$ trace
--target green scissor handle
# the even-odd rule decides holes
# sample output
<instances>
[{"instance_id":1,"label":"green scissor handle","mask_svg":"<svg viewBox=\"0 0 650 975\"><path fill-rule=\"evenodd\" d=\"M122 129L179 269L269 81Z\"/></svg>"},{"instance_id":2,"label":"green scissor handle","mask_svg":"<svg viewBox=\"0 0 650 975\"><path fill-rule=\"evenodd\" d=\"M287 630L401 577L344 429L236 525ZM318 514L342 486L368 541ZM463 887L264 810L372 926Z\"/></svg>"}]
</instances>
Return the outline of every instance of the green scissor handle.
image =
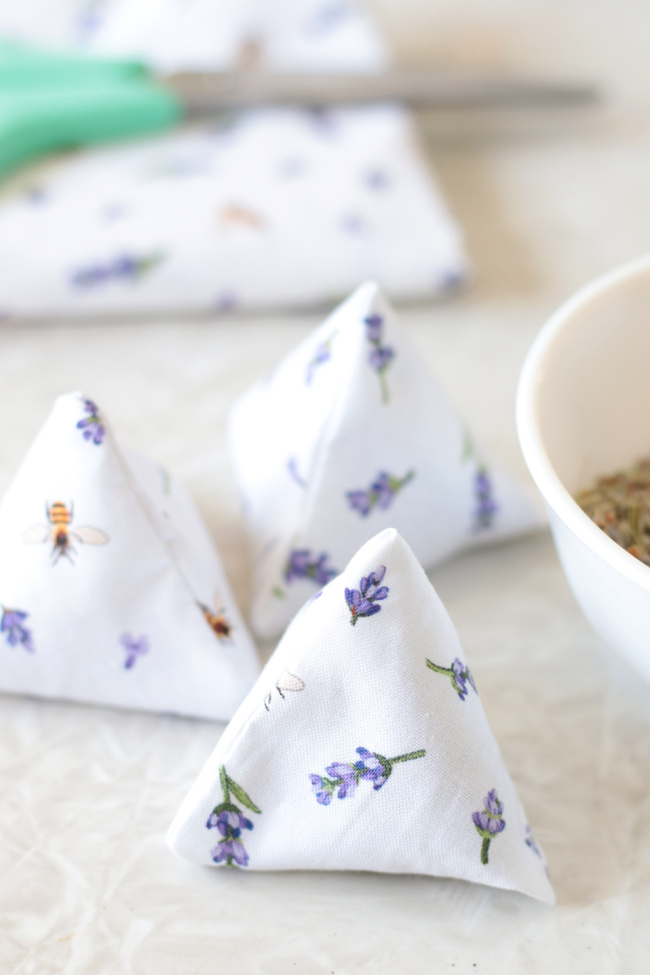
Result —
<instances>
[{"instance_id":1,"label":"green scissor handle","mask_svg":"<svg viewBox=\"0 0 650 975\"><path fill-rule=\"evenodd\" d=\"M0 44L0 175L42 154L89 143L154 132L174 124L183 115L180 103L172 93L150 80L146 68L137 62L91 58L38 51L9 44Z\"/></svg>"}]
</instances>

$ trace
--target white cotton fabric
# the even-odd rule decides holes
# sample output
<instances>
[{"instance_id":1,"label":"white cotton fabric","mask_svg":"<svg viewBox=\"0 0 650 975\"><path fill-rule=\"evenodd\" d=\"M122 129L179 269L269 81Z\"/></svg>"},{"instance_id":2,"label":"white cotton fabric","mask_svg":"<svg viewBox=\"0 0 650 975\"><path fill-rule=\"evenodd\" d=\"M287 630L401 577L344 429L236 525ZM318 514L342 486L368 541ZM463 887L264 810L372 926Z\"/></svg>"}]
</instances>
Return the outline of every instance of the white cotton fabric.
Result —
<instances>
[{"instance_id":1,"label":"white cotton fabric","mask_svg":"<svg viewBox=\"0 0 650 975\"><path fill-rule=\"evenodd\" d=\"M338 299L365 277L378 276L394 297L430 296L457 287L465 268L458 232L418 153L408 116L398 108L380 107L312 113L290 109L250 111L223 123L204 123L177 133L86 152L50 168L35 180L20 178L0 203L0 262L7 272L0 277L0 311L4 315L74 315L195 311L216 313L273 306L302 306Z\"/></svg>"},{"instance_id":2,"label":"white cotton fabric","mask_svg":"<svg viewBox=\"0 0 650 975\"><path fill-rule=\"evenodd\" d=\"M457 552L536 528L542 523L538 508L525 492L477 443L419 358L375 283L362 286L268 376L234 404L230 420L231 451L251 538L253 563L251 623L264 637L279 634L305 600L344 565L358 547L379 530L393 525L402 533L423 565L430 567Z\"/></svg>"},{"instance_id":3,"label":"white cotton fabric","mask_svg":"<svg viewBox=\"0 0 650 975\"><path fill-rule=\"evenodd\" d=\"M209 823L223 801L222 781L226 775L241 791L230 795L231 810L239 809L253 828L243 827L237 837L240 866L255 870L364 870L452 877L520 891L552 905L554 897L544 862L488 724L478 694L468 683L461 698L448 675L430 670L427 660L448 669L456 658L467 669L460 642L448 614L409 547L394 529L385 530L362 547L341 575L334 580L294 620L186 798L169 831L168 842L175 854L198 864L212 864L227 837ZM331 763L354 763L360 747L389 758L424 750L425 754L394 765L387 780L375 790L372 781L362 778L353 794L319 803L310 776L324 776ZM382 584L387 590L375 615L359 616L353 626L346 591L385 566ZM485 864L481 859L482 840L472 818L495 789L505 825L490 841Z\"/></svg>"},{"instance_id":4,"label":"white cotton fabric","mask_svg":"<svg viewBox=\"0 0 650 975\"><path fill-rule=\"evenodd\" d=\"M0 316L50 316L228 312L233 310L300 307L338 300L366 277L378 277L394 299L430 298L457 288L467 274L461 235L422 159L409 115L397 105L315 112L286 108L222 113L211 120L164 135L90 150L9 178L0 198L0 263L7 272L0 277ZM264 68L277 71L370 72L384 69L390 57L371 20L346 0L202 0L112 0L91 4L59 0L55 9L42 8L42 0L29 0L27 8L0 10L0 34L33 43L78 44L90 54L137 57L158 72L229 69L240 60L242 49L253 44Z\"/></svg>"},{"instance_id":5,"label":"white cotton fabric","mask_svg":"<svg viewBox=\"0 0 650 975\"><path fill-rule=\"evenodd\" d=\"M175 713L223 721L230 718L260 672L255 650L233 599L217 553L191 497L177 480L142 455L120 448L100 411L89 426L77 426L87 420L94 405L75 392L59 398L0 505L0 690L130 708ZM60 505L70 515L68 546L55 546L55 531L61 530Z\"/></svg>"}]
</instances>

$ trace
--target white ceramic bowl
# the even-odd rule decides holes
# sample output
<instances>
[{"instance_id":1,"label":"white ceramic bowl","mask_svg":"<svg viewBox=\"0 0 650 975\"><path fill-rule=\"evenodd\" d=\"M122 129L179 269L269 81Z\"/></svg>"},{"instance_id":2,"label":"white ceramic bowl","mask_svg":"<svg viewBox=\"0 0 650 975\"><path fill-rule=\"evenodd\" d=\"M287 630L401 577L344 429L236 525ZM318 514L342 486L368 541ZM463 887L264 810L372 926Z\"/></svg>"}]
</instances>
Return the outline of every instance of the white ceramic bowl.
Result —
<instances>
[{"instance_id":1,"label":"white ceramic bowl","mask_svg":"<svg viewBox=\"0 0 650 975\"><path fill-rule=\"evenodd\" d=\"M650 454L650 257L644 257L595 281L562 306L545 325L528 354L520 379L517 400L517 423L520 442L527 465L547 505L554 539L566 577L586 617L603 638L620 652L633 667L650 681L650 570L601 532L571 497L600 476L613 473Z\"/></svg>"}]
</instances>

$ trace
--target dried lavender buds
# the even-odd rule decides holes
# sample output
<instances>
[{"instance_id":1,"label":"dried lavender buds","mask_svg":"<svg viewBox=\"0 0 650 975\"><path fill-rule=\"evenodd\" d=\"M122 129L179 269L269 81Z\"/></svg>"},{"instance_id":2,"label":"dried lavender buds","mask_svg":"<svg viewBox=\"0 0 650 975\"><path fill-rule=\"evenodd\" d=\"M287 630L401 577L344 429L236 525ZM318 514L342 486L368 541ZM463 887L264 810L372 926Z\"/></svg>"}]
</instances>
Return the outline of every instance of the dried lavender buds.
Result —
<instances>
[{"instance_id":1,"label":"dried lavender buds","mask_svg":"<svg viewBox=\"0 0 650 975\"><path fill-rule=\"evenodd\" d=\"M577 502L594 523L619 545L642 562L650 566L650 458L645 458L632 467L617 474L599 479L594 487L579 493L576 497Z\"/></svg>"}]
</instances>

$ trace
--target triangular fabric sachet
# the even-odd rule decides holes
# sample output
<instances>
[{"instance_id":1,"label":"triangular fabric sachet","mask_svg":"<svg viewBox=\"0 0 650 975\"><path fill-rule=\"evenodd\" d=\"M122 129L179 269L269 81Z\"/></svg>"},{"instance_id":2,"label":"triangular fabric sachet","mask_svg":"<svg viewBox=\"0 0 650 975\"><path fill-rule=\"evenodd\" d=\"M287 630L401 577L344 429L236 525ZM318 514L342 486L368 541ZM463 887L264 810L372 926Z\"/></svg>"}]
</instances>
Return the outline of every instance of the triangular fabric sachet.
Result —
<instances>
[{"instance_id":1,"label":"triangular fabric sachet","mask_svg":"<svg viewBox=\"0 0 650 975\"><path fill-rule=\"evenodd\" d=\"M452 622L412 551L395 530L389 528L366 543L343 572L306 605L292 623L185 800L170 829L167 841L176 854L192 862L264 870L354 870L421 874L457 878L522 892L552 905L554 898L544 861L493 736Z\"/></svg>"},{"instance_id":2,"label":"triangular fabric sachet","mask_svg":"<svg viewBox=\"0 0 650 975\"><path fill-rule=\"evenodd\" d=\"M0 690L138 709L169 712L217 720L229 720L260 672L255 650L232 597L214 545L188 493L179 482L143 456L119 447L97 405L75 392L59 398L0 504Z\"/></svg>"},{"instance_id":3,"label":"triangular fabric sachet","mask_svg":"<svg viewBox=\"0 0 650 975\"><path fill-rule=\"evenodd\" d=\"M264 381L257 384L234 405L230 425L231 449L254 549L254 562L251 624L261 636L279 634L305 600L338 573L360 545L382 528L394 526L403 534L423 566L430 567L458 551L541 526L541 516L524 491L475 441L406 337L376 284L366 283L344 303Z\"/></svg>"}]
</instances>

